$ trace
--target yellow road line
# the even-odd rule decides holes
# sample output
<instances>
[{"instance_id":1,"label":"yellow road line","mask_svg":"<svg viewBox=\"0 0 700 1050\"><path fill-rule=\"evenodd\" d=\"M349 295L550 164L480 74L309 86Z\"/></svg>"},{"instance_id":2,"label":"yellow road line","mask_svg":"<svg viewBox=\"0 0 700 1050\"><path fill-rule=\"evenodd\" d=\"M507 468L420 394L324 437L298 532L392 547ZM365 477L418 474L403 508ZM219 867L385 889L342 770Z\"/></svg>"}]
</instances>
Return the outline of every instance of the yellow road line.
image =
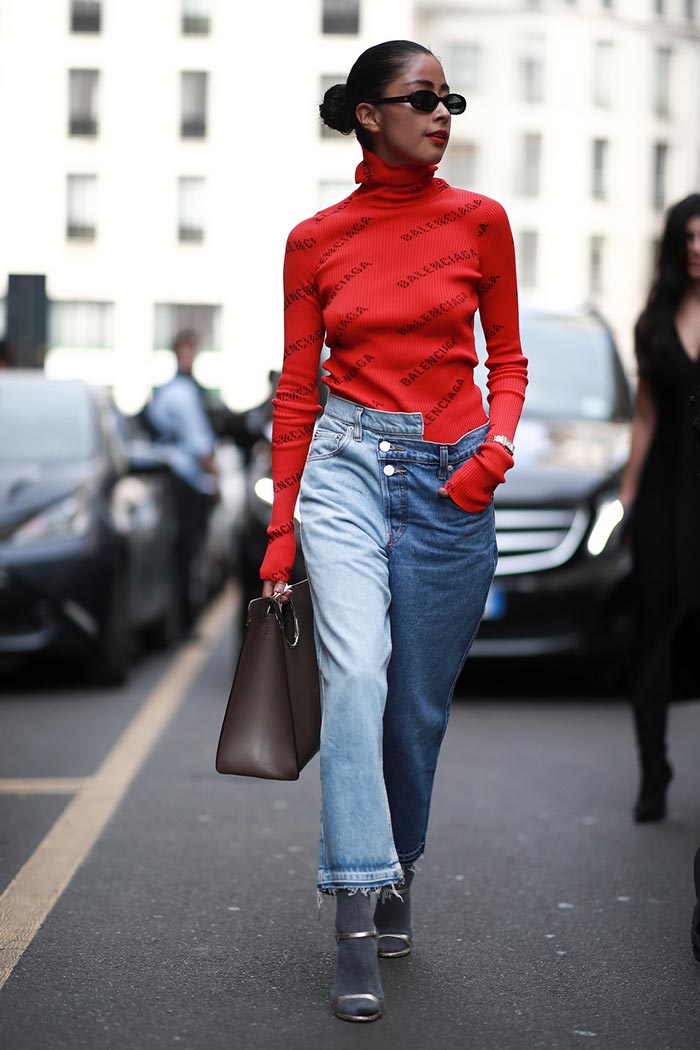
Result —
<instances>
[{"instance_id":1,"label":"yellow road line","mask_svg":"<svg viewBox=\"0 0 700 1050\"><path fill-rule=\"evenodd\" d=\"M0 897L0 989L4 985L18 961L97 840L154 746L183 701L188 690L230 617L231 599L226 593L213 605L198 626L199 638L183 648L130 723L96 772L70 802L52 828Z\"/></svg>"},{"instance_id":2,"label":"yellow road line","mask_svg":"<svg viewBox=\"0 0 700 1050\"><path fill-rule=\"evenodd\" d=\"M92 777L75 777L73 778L30 778L0 779L0 794L23 795L50 794L75 794L91 782Z\"/></svg>"}]
</instances>

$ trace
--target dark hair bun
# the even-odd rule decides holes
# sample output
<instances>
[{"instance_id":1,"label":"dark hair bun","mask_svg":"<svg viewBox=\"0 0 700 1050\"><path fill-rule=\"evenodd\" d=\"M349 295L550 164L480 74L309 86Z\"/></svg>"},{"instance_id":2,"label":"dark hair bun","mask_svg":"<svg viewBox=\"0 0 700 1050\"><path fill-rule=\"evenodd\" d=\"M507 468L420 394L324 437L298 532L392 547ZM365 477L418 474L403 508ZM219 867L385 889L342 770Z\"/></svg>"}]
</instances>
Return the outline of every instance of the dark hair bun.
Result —
<instances>
[{"instance_id":1,"label":"dark hair bun","mask_svg":"<svg viewBox=\"0 0 700 1050\"><path fill-rule=\"evenodd\" d=\"M354 108L349 102L346 84L335 84L325 92L323 101L319 107L320 116L325 125L344 134L349 134L355 129L355 119Z\"/></svg>"}]
</instances>

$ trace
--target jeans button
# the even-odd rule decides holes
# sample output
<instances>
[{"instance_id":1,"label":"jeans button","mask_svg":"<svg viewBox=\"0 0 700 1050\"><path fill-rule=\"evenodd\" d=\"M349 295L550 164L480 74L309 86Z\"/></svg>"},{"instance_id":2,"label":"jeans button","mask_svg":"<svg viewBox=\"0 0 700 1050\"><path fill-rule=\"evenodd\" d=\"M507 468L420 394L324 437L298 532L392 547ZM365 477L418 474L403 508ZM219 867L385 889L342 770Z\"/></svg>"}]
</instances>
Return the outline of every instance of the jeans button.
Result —
<instances>
[{"instance_id":1,"label":"jeans button","mask_svg":"<svg viewBox=\"0 0 700 1050\"><path fill-rule=\"evenodd\" d=\"M379 445L380 451L385 452L389 451L391 448L390 442L386 440L382 440Z\"/></svg>"},{"instance_id":2,"label":"jeans button","mask_svg":"<svg viewBox=\"0 0 700 1050\"><path fill-rule=\"evenodd\" d=\"M387 476L391 476L395 473L395 469L393 465L389 464L383 468L383 473Z\"/></svg>"}]
</instances>

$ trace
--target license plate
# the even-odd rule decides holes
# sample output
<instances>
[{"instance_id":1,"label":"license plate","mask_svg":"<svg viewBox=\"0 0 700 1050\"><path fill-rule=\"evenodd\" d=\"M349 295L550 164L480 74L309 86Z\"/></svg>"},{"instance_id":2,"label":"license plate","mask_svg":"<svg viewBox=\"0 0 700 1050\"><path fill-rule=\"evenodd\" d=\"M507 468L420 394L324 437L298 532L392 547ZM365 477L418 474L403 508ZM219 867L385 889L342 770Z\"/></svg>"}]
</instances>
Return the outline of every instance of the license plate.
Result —
<instances>
[{"instance_id":1,"label":"license plate","mask_svg":"<svg viewBox=\"0 0 700 1050\"><path fill-rule=\"evenodd\" d=\"M499 587L492 585L488 595L483 616L483 620L497 620L505 617L506 605L506 597L503 591Z\"/></svg>"}]
</instances>

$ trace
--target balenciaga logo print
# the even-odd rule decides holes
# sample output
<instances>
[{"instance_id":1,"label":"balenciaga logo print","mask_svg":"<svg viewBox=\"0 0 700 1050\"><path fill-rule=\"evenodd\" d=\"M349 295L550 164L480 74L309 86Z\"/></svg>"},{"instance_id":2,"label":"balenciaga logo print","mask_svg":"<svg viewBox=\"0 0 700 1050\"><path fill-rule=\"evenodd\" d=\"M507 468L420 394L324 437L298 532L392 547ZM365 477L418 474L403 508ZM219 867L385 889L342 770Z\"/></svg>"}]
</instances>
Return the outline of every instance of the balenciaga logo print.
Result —
<instances>
[{"instance_id":1,"label":"balenciaga logo print","mask_svg":"<svg viewBox=\"0 0 700 1050\"><path fill-rule=\"evenodd\" d=\"M286 255L295 252L301 252L312 249L316 244L315 238L311 237L307 237L302 239L288 239L286 247Z\"/></svg>"},{"instance_id":2,"label":"balenciaga logo print","mask_svg":"<svg viewBox=\"0 0 700 1050\"><path fill-rule=\"evenodd\" d=\"M360 218L350 227L323 252L319 260L319 265L324 263L359 234L366 230L369 225L374 221L374 217L364 216Z\"/></svg>"},{"instance_id":3,"label":"balenciaga logo print","mask_svg":"<svg viewBox=\"0 0 700 1050\"><path fill-rule=\"evenodd\" d=\"M350 383L368 364L375 360L374 355L366 354L356 360L352 367L345 372L335 377L335 382L338 384Z\"/></svg>"},{"instance_id":4,"label":"balenciaga logo print","mask_svg":"<svg viewBox=\"0 0 700 1050\"><path fill-rule=\"evenodd\" d=\"M310 394L317 390L318 385L315 376L314 379L305 384L296 387L290 390L282 390L278 395L276 400L281 403L288 401L297 401L306 397Z\"/></svg>"},{"instance_id":5,"label":"balenciaga logo print","mask_svg":"<svg viewBox=\"0 0 700 1050\"><path fill-rule=\"evenodd\" d=\"M430 355L422 360L418 365L401 378L400 383L406 387L410 386L418 379L427 373L453 349L457 346L458 342L455 337L450 337Z\"/></svg>"},{"instance_id":6,"label":"balenciaga logo print","mask_svg":"<svg viewBox=\"0 0 700 1050\"><path fill-rule=\"evenodd\" d=\"M477 286L477 292L480 297L484 295L493 289L500 278L500 275L492 275L482 280Z\"/></svg>"},{"instance_id":7,"label":"balenciaga logo print","mask_svg":"<svg viewBox=\"0 0 700 1050\"><path fill-rule=\"evenodd\" d=\"M286 345L284 351L284 355L285 359L302 350L318 344L322 341L324 334L324 328L322 327L313 331Z\"/></svg>"},{"instance_id":8,"label":"balenciaga logo print","mask_svg":"<svg viewBox=\"0 0 700 1050\"><path fill-rule=\"evenodd\" d=\"M272 442L273 447L282 446L303 440L312 434L314 427L314 423L310 423L299 426L290 428L275 435Z\"/></svg>"},{"instance_id":9,"label":"balenciaga logo print","mask_svg":"<svg viewBox=\"0 0 700 1050\"><path fill-rule=\"evenodd\" d=\"M316 294L316 288L314 284L309 283L295 289L284 297L284 309L285 311L294 303Z\"/></svg>"},{"instance_id":10,"label":"balenciaga logo print","mask_svg":"<svg viewBox=\"0 0 700 1050\"><path fill-rule=\"evenodd\" d=\"M455 309L470 299L470 293L466 291L458 294L430 309L397 330L400 335L406 335L419 329L433 320Z\"/></svg>"},{"instance_id":11,"label":"balenciaga logo print","mask_svg":"<svg viewBox=\"0 0 700 1050\"><path fill-rule=\"evenodd\" d=\"M303 474L303 470L299 470L273 483L273 492L275 493L283 491L286 489L294 487L299 483Z\"/></svg>"},{"instance_id":12,"label":"balenciaga logo print","mask_svg":"<svg viewBox=\"0 0 700 1050\"><path fill-rule=\"evenodd\" d=\"M481 207L482 203L482 199L476 198L474 200L455 209L450 210L443 215L431 220L417 227L413 227L407 232L400 234L401 239L405 241L410 241L421 235L428 233L455 222Z\"/></svg>"},{"instance_id":13,"label":"balenciaga logo print","mask_svg":"<svg viewBox=\"0 0 700 1050\"><path fill-rule=\"evenodd\" d=\"M446 393L431 409L424 417L426 429L439 418L442 413L448 409L450 405L458 395L466 380L459 378L454 384Z\"/></svg>"},{"instance_id":14,"label":"balenciaga logo print","mask_svg":"<svg viewBox=\"0 0 700 1050\"><path fill-rule=\"evenodd\" d=\"M348 311L335 325L335 342L339 341L340 338L360 317L368 312L368 307L359 305Z\"/></svg>"},{"instance_id":15,"label":"balenciaga logo print","mask_svg":"<svg viewBox=\"0 0 700 1050\"><path fill-rule=\"evenodd\" d=\"M401 288L408 288L415 282L440 270L470 259L478 259L478 254L475 250L470 248L455 252L426 264L422 268L407 275L396 282L397 286Z\"/></svg>"},{"instance_id":16,"label":"balenciaga logo print","mask_svg":"<svg viewBox=\"0 0 700 1050\"><path fill-rule=\"evenodd\" d=\"M373 265L371 261L365 260L353 266L345 273L343 277L336 282L328 295L326 299L326 305L330 304L344 287L345 287L356 277L361 275L362 273Z\"/></svg>"}]
</instances>

